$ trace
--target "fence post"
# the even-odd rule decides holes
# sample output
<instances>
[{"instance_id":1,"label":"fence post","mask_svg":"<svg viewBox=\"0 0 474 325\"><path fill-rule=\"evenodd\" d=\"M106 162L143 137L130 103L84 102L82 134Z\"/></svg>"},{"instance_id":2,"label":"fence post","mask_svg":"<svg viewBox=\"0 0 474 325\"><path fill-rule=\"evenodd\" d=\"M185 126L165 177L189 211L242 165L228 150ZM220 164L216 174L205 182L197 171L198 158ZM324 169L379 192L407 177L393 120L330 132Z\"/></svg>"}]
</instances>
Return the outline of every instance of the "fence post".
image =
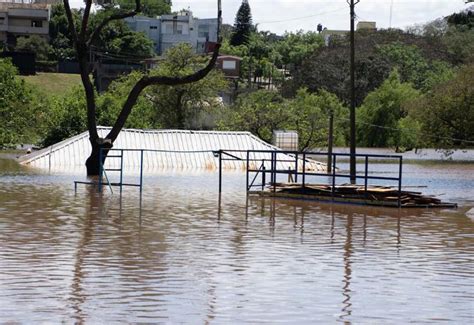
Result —
<instances>
[{"instance_id":1,"label":"fence post","mask_svg":"<svg viewBox=\"0 0 474 325\"><path fill-rule=\"evenodd\" d=\"M277 157L277 153L275 152L276 151L272 152L272 176L273 192L276 192L276 168L277 164L276 161Z\"/></svg>"},{"instance_id":2,"label":"fence post","mask_svg":"<svg viewBox=\"0 0 474 325\"><path fill-rule=\"evenodd\" d=\"M401 197L402 179L402 172L403 158L404 157L400 156L399 161L399 176L398 193L398 206L400 209L401 205Z\"/></svg>"},{"instance_id":3,"label":"fence post","mask_svg":"<svg viewBox=\"0 0 474 325\"><path fill-rule=\"evenodd\" d=\"M303 164L302 169L303 169L302 173L303 171L302 178L302 187L305 188L305 175L306 177L305 173L306 167L305 169L306 161L306 153L303 152Z\"/></svg>"},{"instance_id":4,"label":"fence post","mask_svg":"<svg viewBox=\"0 0 474 325\"><path fill-rule=\"evenodd\" d=\"M264 189L266 181L266 174L265 161L263 158L262 163L262 191L264 191Z\"/></svg>"},{"instance_id":5,"label":"fence post","mask_svg":"<svg viewBox=\"0 0 474 325\"><path fill-rule=\"evenodd\" d=\"M298 152L296 152L295 157L296 157L295 162L295 183L298 183Z\"/></svg>"},{"instance_id":6,"label":"fence post","mask_svg":"<svg viewBox=\"0 0 474 325\"><path fill-rule=\"evenodd\" d=\"M247 150L246 157L246 191L248 192L250 190L249 187L249 150Z\"/></svg>"},{"instance_id":7,"label":"fence post","mask_svg":"<svg viewBox=\"0 0 474 325\"><path fill-rule=\"evenodd\" d=\"M368 177L367 179L368 175L368 155L366 155L365 158L365 181L364 179L365 183L364 182L365 186L365 196L367 199L368 195L367 191L368 187Z\"/></svg>"},{"instance_id":8,"label":"fence post","mask_svg":"<svg viewBox=\"0 0 474 325\"><path fill-rule=\"evenodd\" d=\"M222 191L222 150L220 150L218 151L219 159L219 193L223 192Z\"/></svg>"},{"instance_id":9,"label":"fence post","mask_svg":"<svg viewBox=\"0 0 474 325\"><path fill-rule=\"evenodd\" d=\"M100 194L102 191L102 184L103 170L102 155L103 153L102 148L99 148L99 173L98 186L98 190Z\"/></svg>"},{"instance_id":10,"label":"fence post","mask_svg":"<svg viewBox=\"0 0 474 325\"><path fill-rule=\"evenodd\" d=\"M122 148L121 150L120 171L120 192L122 193L123 176L123 156L124 152Z\"/></svg>"},{"instance_id":11,"label":"fence post","mask_svg":"<svg viewBox=\"0 0 474 325\"><path fill-rule=\"evenodd\" d=\"M140 169L140 193L142 192L143 180L143 161L144 151L142 148L141 152Z\"/></svg>"},{"instance_id":12,"label":"fence post","mask_svg":"<svg viewBox=\"0 0 474 325\"><path fill-rule=\"evenodd\" d=\"M331 190L332 199L334 200L335 189L336 183L336 161L337 155L335 154L333 154L333 159L332 164L333 162L332 171L332 192Z\"/></svg>"}]
</instances>

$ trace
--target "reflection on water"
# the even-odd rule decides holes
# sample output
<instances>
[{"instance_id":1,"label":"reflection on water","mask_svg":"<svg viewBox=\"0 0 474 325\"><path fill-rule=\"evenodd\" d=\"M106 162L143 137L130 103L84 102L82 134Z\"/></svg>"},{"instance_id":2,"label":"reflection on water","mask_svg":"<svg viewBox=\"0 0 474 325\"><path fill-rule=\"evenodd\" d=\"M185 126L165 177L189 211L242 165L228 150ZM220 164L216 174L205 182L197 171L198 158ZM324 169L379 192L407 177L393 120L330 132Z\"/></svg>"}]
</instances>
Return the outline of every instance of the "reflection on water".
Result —
<instances>
[{"instance_id":1,"label":"reflection on water","mask_svg":"<svg viewBox=\"0 0 474 325\"><path fill-rule=\"evenodd\" d=\"M245 178L238 174L226 175L222 197L217 194L217 175L211 174L153 176L146 178L143 196L135 189L125 188L122 196L107 191L99 194L91 187L79 187L75 194L72 183L77 176L40 175L11 166L3 168L0 186L0 322L41 323L212 323L218 324L241 323L382 323L433 322L470 323L473 317L472 253L474 224L464 213L472 207L473 189L464 183L470 180L456 169L439 177L463 184L464 188L447 199L457 198L462 208L456 210L404 210L245 197ZM435 192L445 190L447 185L432 176L432 183L441 185L429 189ZM421 175L416 165L413 170L417 182L430 177Z\"/></svg>"}]
</instances>

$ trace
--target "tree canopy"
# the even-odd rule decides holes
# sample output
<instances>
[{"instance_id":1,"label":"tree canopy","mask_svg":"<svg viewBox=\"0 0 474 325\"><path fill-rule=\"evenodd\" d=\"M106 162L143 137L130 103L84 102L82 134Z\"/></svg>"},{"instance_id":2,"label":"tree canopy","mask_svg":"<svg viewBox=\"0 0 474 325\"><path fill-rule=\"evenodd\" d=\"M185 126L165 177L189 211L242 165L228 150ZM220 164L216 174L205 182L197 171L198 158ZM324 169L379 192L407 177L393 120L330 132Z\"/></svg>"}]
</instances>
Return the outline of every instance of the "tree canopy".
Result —
<instances>
[{"instance_id":1,"label":"tree canopy","mask_svg":"<svg viewBox=\"0 0 474 325\"><path fill-rule=\"evenodd\" d=\"M32 143L38 140L36 136L40 122L44 117L44 109L39 102L34 102L34 98L39 94L34 95L32 90L25 83L25 82L17 77L17 70L8 59L0 59L0 119L2 122L0 129L0 148L9 147L21 143Z\"/></svg>"},{"instance_id":2,"label":"tree canopy","mask_svg":"<svg viewBox=\"0 0 474 325\"><path fill-rule=\"evenodd\" d=\"M474 65L472 64L462 68L453 79L437 84L433 89L418 100L410 103L409 108L409 117L420 121L424 140L422 144L430 146L455 147L470 147L474 146Z\"/></svg>"},{"instance_id":3,"label":"tree canopy","mask_svg":"<svg viewBox=\"0 0 474 325\"><path fill-rule=\"evenodd\" d=\"M268 142L272 140L273 130L296 130L299 135L299 150L310 150L320 146L326 146L328 138L328 119L331 114L336 117L335 143L341 145L345 143L345 131L347 123L342 117L347 114L347 110L335 95L323 91L313 94L304 89L300 89L295 97L291 99L285 99L277 91L261 90L241 96L222 118L219 124L220 129L227 130L244 130L249 131Z\"/></svg>"},{"instance_id":4,"label":"tree canopy","mask_svg":"<svg viewBox=\"0 0 474 325\"><path fill-rule=\"evenodd\" d=\"M153 17L160 16L166 14L170 14L171 12L172 0L141 0L142 7L141 14L146 16ZM135 9L136 4L134 0L118 0L118 3L121 9L130 11Z\"/></svg>"},{"instance_id":5,"label":"tree canopy","mask_svg":"<svg viewBox=\"0 0 474 325\"><path fill-rule=\"evenodd\" d=\"M357 119L358 130L357 131L357 138L360 145L371 147L400 147L401 143L401 135L399 125L400 120L408 115L404 105L408 102L415 99L419 96L419 92L412 87L410 83L401 83L398 71L394 70L381 86L367 96L362 105L358 110Z\"/></svg>"},{"instance_id":6,"label":"tree canopy","mask_svg":"<svg viewBox=\"0 0 474 325\"><path fill-rule=\"evenodd\" d=\"M51 55L52 49L48 42L44 38L37 35L32 35L27 37L18 37L16 47L15 45L15 50L20 51L35 53L36 55L36 60L44 61L48 60L49 56Z\"/></svg>"},{"instance_id":7,"label":"tree canopy","mask_svg":"<svg viewBox=\"0 0 474 325\"><path fill-rule=\"evenodd\" d=\"M101 29L101 32L97 36L91 49L91 53L101 56L106 55L119 55L122 59L123 57L142 58L154 56L154 43L145 34L133 31L129 27L123 20L113 20ZM62 60L67 59L75 59L76 55L74 51L73 38L69 26L64 4L56 4L52 6L50 25L50 42L52 49L50 59ZM112 9L99 9L95 13L91 13L88 22L91 30L98 27L104 19L110 16ZM73 19L76 23L75 27L77 34L81 29L81 11L76 9L71 9L71 14ZM132 1L134 5L136 1Z\"/></svg>"}]
</instances>

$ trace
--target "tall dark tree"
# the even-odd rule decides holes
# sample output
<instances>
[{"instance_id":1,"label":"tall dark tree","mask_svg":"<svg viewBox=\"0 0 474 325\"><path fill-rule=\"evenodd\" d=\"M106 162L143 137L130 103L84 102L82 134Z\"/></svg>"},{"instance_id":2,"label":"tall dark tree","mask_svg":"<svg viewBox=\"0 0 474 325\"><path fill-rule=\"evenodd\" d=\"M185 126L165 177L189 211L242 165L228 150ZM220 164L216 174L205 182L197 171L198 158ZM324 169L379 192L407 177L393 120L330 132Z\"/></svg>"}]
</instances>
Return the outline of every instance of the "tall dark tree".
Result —
<instances>
[{"instance_id":1,"label":"tall dark tree","mask_svg":"<svg viewBox=\"0 0 474 325\"><path fill-rule=\"evenodd\" d=\"M73 13L70 7L69 0L63 0L70 31L80 69L81 78L84 89L87 106L87 124L91 146L91 153L86 162L87 175L99 175L100 169L100 153L101 149L110 149L124 126L134 106L143 90L152 85L166 85L171 86L192 83L203 79L214 67L219 53L220 43L216 46L211 58L206 66L189 74L174 77L145 74L137 81L130 91L112 128L105 138L100 138L97 129L97 111L96 94L90 77L91 71L91 66L89 60L89 52L103 29L112 22L137 15L141 10L141 0L135 0L135 8L130 11L110 7L107 11L107 15L103 16L101 22L92 27L90 21L90 16L93 0L85 0L85 7L79 24L73 16ZM218 21L221 22L221 0L217 0L218 6ZM220 25L218 25L218 33L219 35ZM104 154L101 159L106 159ZM80 28L76 27L80 24Z\"/></svg>"},{"instance_id":2,"label":"tall dark tree","mask_svg":"<svg viewBox=\"0 0 474 325\"><path fill-rule=\"evenodd\" d=\"M470 11L466 11L458 13L453 14L449 16L447 20L450 25L463 26L465 26L465 28L472 29L474 28L474 11L468 10Z\"/></svg>"},{"instance_id":3,"label":"tall dark tree","mask_svg":"<svg viewBox=\"0 0 474 325\"><path fill-rule=\"evenodd\" d=\"M251 11L248 0L243 0L241 5L237 13L234 25L234 32L230 41L231 45L236 46L248 43L247 42L253 29Z\"/></svg>"}]
</instances>

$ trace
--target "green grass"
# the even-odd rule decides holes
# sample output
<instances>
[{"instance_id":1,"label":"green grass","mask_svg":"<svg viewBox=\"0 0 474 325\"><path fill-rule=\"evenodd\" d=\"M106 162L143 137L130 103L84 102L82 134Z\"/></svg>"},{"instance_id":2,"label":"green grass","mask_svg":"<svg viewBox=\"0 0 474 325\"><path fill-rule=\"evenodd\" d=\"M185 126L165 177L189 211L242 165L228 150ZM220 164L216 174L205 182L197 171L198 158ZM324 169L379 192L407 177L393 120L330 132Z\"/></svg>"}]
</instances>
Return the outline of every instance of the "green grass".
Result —
<instances>
[{"instance_id":1,"label":"green grass","mask_svg":"<svg viewBox=\"0 0 474 325\"><path fill-rule=\"evenodd\" d=\"M33 76L20 76L26 83L36 87L38 90L46 95L61 95L72 89L75 85L81 85L81 79L79 74L50 73L38 73Z\"/></svg>"}]
</instances>

